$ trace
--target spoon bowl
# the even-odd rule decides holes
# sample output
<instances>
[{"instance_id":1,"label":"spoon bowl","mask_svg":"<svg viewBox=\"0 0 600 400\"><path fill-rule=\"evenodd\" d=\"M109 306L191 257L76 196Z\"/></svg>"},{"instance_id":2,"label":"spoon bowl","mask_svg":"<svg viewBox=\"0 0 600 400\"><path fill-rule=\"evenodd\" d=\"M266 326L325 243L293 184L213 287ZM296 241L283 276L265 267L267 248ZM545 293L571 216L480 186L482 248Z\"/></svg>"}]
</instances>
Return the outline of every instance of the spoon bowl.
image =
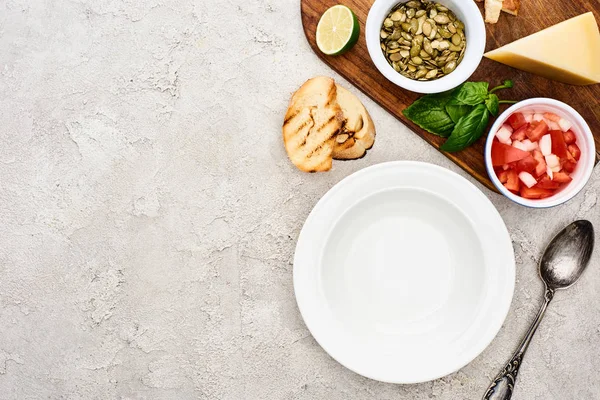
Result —
<instances>
[{"instance_id":1,"label":"spoon bowl","mask_svg":"<svg viewBox=\"0 0 600 400\"><path fill-rule=\"evenodd\" d=\"M541 278L550 289L565 289L571 286L579 279L589 263L592 253L594 241L594 232L592 224L589 221L581 220L572 223L555 236L548 246L539 264L539 273Z\"/></svg>"}]
</instances>

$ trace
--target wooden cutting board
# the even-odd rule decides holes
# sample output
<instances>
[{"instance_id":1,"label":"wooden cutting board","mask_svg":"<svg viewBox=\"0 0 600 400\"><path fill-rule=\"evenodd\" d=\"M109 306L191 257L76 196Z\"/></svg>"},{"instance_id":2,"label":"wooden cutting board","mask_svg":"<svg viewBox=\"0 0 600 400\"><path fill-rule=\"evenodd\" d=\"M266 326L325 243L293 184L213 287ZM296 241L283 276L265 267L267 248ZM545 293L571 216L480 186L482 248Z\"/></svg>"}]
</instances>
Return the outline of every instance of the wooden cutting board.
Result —
<instances>
[{"instance_id":1,"label":"wooden cutting board","mask_svg":"<svg viewBox=\"0 0 600 400\"><path fill-rule=\"evenodd\" d=\"M340 0L301 0L301 12L303 25L306 36L312 48L323 61L437 149L443 143L442 139L423 130L406 119L401 111L421 95L400 88L381 75L369 57L364 34L367 15L374 0L341 0L341 3L351 8L357 14L360 24L361 34L357 45L344 55L335 57L323 55L317 48L315 37L317 24L323 12L335 4L339 4ZM521 100L534 97L550 97L566 102L579 111L590 126L596 140L596 148L600 150L600 84L589 86L572 86L556 82L509 67L484 58L481 64L470 80L475 81L489 81L491 87L501 84L504 79L511 79L516 83L514 88L499 92L500 99ZM518 17L503 13L498 24L487 24L487 41L486 52L575 16L593 10L597 21L600 21L599 0L522 0L522 7ZM495 190L487 175L483 159L484 137L469 148L459 153L442 153L489 188Z\"/></svg>"}]
</instances>

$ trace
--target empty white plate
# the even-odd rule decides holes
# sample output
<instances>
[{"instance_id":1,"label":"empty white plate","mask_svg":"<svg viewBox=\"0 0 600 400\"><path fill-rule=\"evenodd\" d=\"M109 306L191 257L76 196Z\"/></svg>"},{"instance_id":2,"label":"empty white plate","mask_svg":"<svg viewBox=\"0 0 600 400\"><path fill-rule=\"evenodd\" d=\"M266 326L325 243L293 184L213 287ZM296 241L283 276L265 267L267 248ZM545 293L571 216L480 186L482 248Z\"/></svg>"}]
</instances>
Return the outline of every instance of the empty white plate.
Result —
<instances>
[{"instance_id":1,"label":"empty white plate","mask_svg":"<svg viewBox=\"0 0 600 400\"><path fill-rule=\"evenodd\" d=\"M366 377L391 383L416 383L436 379L460 369L479 355L497 334L509 309L514 289L515 265L511 240L501 217L486 196L467 180L448 170L430 164L414 162L394 162L377 165L360 171L341 181L320 200L309 216L299 237L294 262L294 286L298 305L307 326L320 345L335 359L348 368Z\"/></svg>"}]
</instances>

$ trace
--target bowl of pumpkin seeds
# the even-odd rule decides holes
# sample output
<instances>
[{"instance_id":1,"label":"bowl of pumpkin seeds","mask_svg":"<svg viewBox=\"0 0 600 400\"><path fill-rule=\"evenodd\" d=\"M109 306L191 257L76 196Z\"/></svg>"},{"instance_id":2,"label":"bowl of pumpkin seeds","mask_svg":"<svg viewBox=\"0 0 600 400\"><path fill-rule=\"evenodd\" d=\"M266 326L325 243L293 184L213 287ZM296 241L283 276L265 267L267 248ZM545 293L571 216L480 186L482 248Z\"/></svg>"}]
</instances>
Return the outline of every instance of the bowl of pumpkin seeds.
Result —
<instances>
[{"instance_id":1,"label":"bowl of pumpkin seeds","mask_svg":"<svg viewBox=\"0 0 600 400\"><path fill-rule=\"evenodd\" d=\"M468 80L480 63L485 49L486 35L484 20L475 2L468 0L411 0L398 2L398 0L376 0L370 10L366 24L366 40L369 54L378 70L389 80L402 88L419 93L439 93L452 89Z\"/></svg>"}]
</instances>

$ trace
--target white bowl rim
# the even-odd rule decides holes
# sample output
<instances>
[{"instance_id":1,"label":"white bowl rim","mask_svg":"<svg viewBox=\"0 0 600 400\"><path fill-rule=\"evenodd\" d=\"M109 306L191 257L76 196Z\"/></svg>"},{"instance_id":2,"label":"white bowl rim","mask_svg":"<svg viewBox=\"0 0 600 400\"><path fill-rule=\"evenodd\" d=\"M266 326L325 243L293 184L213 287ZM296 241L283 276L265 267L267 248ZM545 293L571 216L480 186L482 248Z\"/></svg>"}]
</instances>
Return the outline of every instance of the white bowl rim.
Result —
<instances>
[{"instance_id":1,"label":"white bowl rim","mask_svg":"<svg viewBox=\"0 0 600 400\"><path fill-rule=\"evenodd\" d=\"M374 21L375 14L384 11L383 18L391 8L400 3L404 3L409 0L376 0L371 7L367 18L365 30L365 37L370 58L380 73L393 83L405 89L418 93L428 94L433 93L440 93L454 88L467 81L479 66L485 52L486 40L486 30L484 20L478 7L473 1L455 0L436 0L441 3L451 1L458 8L468 16L474 16L473 20L463 21L470 29L466 31L468 42L476 44L467 47L467 51L461 64L450 74L437 80L428 82L409 79L394 70L389 64L381 51L379 34L383 21Z\"/></svg>"},{"instance_id":2,"label":"white bowl rim","mask_svg":"<svg viewBox=\"0 0 600 400\"><path fill-rule=\"evenodd\" d=\"M486 168L489 177L494 185L501 193L512 201L523 206L541 209L554 207L566 203L572 199L585 187L592 175L595 164L596 156L595 141L592 132L584 118L571 106L561 101L555 99L539 97L521 101L513 105L499 115L489 132L487 137L484 156ZM587 156L587 164L583 166L585 169L580 181L569 183L569 195L561 197L553 196L543 199L526 199L511 192L500 182L494 170L491 160L491 149L495 133L508 118L513 113L525 107L536 105L542 106L547 105L554 106L561 109L580 124L583 129L581 133L587 142L588 153Z\"/></svg>"}]
</instances>

